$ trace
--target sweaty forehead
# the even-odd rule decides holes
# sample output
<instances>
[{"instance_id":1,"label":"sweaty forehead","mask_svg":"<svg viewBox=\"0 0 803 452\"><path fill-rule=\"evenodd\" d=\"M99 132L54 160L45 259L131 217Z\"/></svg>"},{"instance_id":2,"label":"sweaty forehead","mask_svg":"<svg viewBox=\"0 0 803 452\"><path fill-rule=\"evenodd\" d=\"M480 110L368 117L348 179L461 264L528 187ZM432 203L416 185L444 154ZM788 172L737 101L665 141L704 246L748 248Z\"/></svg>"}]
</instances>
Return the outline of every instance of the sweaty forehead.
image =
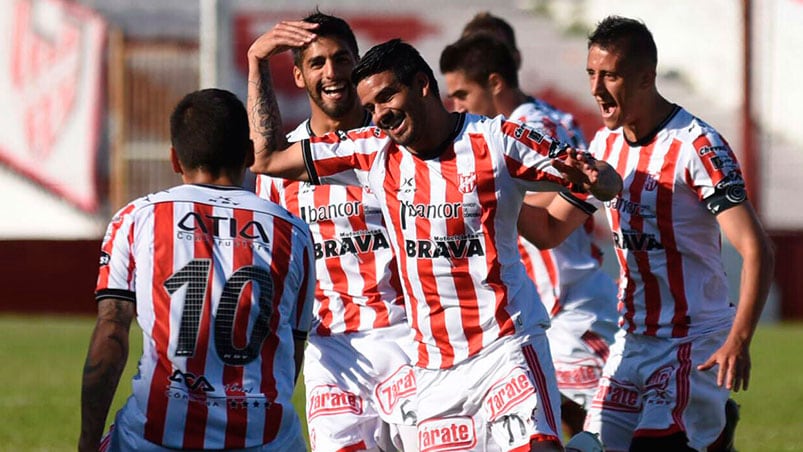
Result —
<instances>
[{"instance_id":1,"label":"sweaty forehead","mask_svg":"<svg viewBox=\"0 0 803 452\"><path fill-rule=\"evenodd\" d=\"M336 54L345 52L356 60L356 55L353 54L346 42L333 36L319 36L302 50L301 55L304 61L314 58L332 56Z\"/></svg>"}]
</instances>

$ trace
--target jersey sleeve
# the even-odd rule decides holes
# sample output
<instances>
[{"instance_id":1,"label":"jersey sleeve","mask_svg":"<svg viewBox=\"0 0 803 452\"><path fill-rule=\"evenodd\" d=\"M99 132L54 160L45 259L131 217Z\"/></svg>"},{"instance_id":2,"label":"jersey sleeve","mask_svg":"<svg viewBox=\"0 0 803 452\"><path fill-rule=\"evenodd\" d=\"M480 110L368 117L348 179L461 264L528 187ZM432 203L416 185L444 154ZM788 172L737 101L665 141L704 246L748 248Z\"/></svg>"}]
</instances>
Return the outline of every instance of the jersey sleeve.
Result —
<instances>
[{"instance_id":1,"label":"jersey sleeve","mask_svg":"<svg viewBox=\"0 0 803 452\"><path fill-rule=\"evenodd\" d=\"M308 233L306 242L304 246L302 263L303 272L295 310L291 317L294 319L293 331L294 339L305 340L311 326L313 314L313 306L315 293L316 279L314 253L312 238Z\"/></svg>"},{"instance_id":2,"label":"jersey sleeve","mask_svg":"<svg viewBox=\"0 0 803 452\"><path fill-rule=\"evenodd\" d=\"M283 188L283 184L281 179L276 178L269 176L260 174L256 176L255 192L260 198L268 200L281 205L281 199Z\"/></svg>"},{"instance_id":3,"label":"jersey sleeve","mask_svg":"<svg viewBox=\"0 0 803 452\"><path fill-rule=\"evenodd\" d=\"M135 203L132 203L117 212L109 224L102 242L99 263L99 270L96 288L96 301L108 298L118 298L132 301L136 301L134 272L135 268L132 245L133 237Z\"/></svg>"},{"instance_id":4,"label":"jersey sleeve","mask_svg":"<svg viewBox=\"0 0 803 452\"><path fill-rule=\"evenodd\" d=\"M510 175L530 191L568 191L571 187L571 182L563 177L561 173L552 166L552 159L566 155L567 146L527 124L511 121L502 121L500 125L505 165Z\"/></svg>"},{"instance_id":5,"label":"jersey sleeve","mask_svg":"<svg viewBox=\"0 0 803 452\"><path fill-rule=\"evenodd\" d=\"M717 132L710 130L704 130L694 141L686 169L687 184L692 188L708 210L715 215L740 204L747 200L747 193L741 170L735 155L726 141Z\"/></svg>"},{"instance_id":6,"label":"jersey sleeve","mask_svg":"<svg viewBox=\"0 0 803 452\"><path fill-rule=\"evenodd\" d=\"M367 182L367 175L376 157L378 150L382 148L387 140L379 129L370 127L346 132L342 131L333 132L323 136L310 138L301 142L310 182L317 185L326 184L364 186Z\"/></svg>"}]
</instances>

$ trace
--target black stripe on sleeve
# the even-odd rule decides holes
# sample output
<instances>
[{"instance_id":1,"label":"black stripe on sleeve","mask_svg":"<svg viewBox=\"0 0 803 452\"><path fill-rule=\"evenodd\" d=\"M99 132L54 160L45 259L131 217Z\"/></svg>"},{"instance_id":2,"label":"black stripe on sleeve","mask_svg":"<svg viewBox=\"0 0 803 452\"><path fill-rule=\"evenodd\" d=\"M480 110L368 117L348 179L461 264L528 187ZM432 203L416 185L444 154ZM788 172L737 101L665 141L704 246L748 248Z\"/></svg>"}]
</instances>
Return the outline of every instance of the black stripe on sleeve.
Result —
<instances>
[{"instance_id":1,"label":"black stripe on sleeve","mask_svg":"<svg viewBox=\"0 0 803 452\"><path fill-rule=\"evenodd\" d=\"M591 215L595 213L597 209L594 205L582 200L575 196L570 193L565 192L561 192L558 194L571 204L584 212L589 215Z\"/></svg>"},{"instance_id":2,"label":"black stripe on sleeve","mask_svg":"<svg viewBox=\"0 0 803 452\"><path fill-rule=\"evenodd\" d=\"M302 331L293 329L292 332L294 339L299 340L306 340L308 335L307 331Z\"/></svg>"},{"instance_id":3,"label":"black stripe on sleeve","mask_svg":"<svg viewBox=\"0 0 803 452\"><path fill-rule=\"evenodd\" d=\"M310 139L306 139L301 141L303 157L309 180L311 184L316 185L320 185L320 181L314 166L314 160L312 154Z\"/></svg>"},{"instance_id":4,"label":"black stripe on sleeve","mask_svg":"<svg viewBox=\"0 0 803 452\"><path fill-rule=\"evenodd\" d=\"M113 298L136 302L136 295L133 291L118 289L101 289L96 292L95 296L96 302L98 302L104 299Z\"/></svg>"}]
</instances>

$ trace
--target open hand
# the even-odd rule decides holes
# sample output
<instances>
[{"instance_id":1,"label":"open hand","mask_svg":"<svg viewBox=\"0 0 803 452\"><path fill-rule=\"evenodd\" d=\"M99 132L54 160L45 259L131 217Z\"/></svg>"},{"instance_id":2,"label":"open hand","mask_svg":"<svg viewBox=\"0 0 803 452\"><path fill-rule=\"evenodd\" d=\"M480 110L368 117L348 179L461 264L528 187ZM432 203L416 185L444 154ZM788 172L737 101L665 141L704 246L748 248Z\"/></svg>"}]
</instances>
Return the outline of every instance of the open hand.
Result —
<instances>
[{"instance_id":1,"label":"open hand","mask_svg":"<svg viewBox=\"0 0 803 452\"><path fill-rule=\"evenodd\" d=\"M302 21L281 21L270 30L259 37L253 42L248 51L248 57L262 60L287 50L302 47L313 41L316 37L313 30L317 28L319 24Z\"/></svg>"}]
</instances>

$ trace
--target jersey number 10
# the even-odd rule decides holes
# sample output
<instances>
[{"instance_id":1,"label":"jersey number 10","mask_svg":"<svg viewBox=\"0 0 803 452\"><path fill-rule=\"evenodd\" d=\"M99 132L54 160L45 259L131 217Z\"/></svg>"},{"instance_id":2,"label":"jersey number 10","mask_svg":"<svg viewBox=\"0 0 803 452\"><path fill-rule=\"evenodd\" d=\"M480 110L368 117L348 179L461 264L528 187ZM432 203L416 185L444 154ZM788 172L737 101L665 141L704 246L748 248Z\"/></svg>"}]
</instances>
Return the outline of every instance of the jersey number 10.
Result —
<instances>
[{"instance_id":1,"label":"jersey number 10","mask_svg":"<svg viewBox=\"0 0 803 452\"><path fill-rule=\"evenodd\" d=\"M273 296L273 284L271 274L265 269L254 266L245 266L234 272L224 285L217 308L213 316L215 352L225 364L236 366L242 366L256 359L259 355L262 344L270 332L270 322L273 312L272 300ZM205 295L209 287L209 274L212 263L212 259L193 259L189 263L173 274L164 282L164 286L171 296L183 286L187 286L178 336L178 344L175 352L176 356L190 356L194 355ZM258 312L246 346L238 349L234 344L233 327L240 295L245 285L252 281L252 289L258 291Z\"/></svg>"}]
</instances>

